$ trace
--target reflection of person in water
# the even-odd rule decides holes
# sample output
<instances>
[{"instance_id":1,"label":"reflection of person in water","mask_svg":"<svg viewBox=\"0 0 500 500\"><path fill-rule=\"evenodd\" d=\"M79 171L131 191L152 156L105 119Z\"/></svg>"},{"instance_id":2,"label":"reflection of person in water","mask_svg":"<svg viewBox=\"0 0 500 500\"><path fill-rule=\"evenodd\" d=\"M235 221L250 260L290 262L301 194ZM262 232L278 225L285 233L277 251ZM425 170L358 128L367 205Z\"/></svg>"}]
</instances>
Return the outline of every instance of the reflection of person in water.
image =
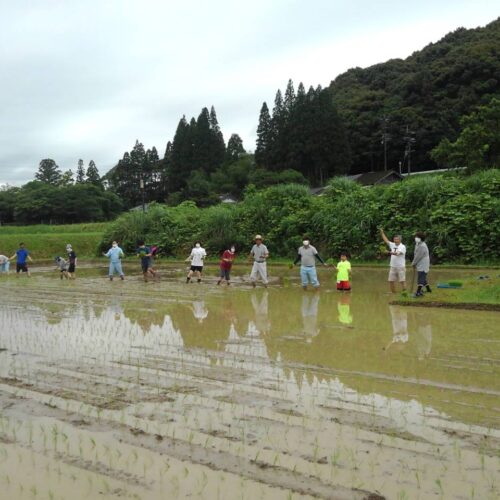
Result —
<instances>
[{"instance_id":1,"label":"reflection of person in water","mask_svg":"<svg viewBox=\"0 0 500 500\"><path fill-rule=\"evenodd\" d=\"M198 320L199 323L201 323L207 318L208 314L208 310L205 305L205 303L202 299L201 301L193 301L192 304L191 308L193 312L194 317Z\"/></svg>"},{"instance_id":2,"label":"reflection of person in water","mask_svg":"<svg viewBox=\"0 0 500 500\"><path fill-rule=\"evenodd\" d=\"M318 310L320 295L318 294L314 294L312 295L303 295L302 300L302 306L301 310L303 325L303 332L306 336L306 341L311 342L313 337L319 334L319 329L317 324Z\"/></svg>"},{"instance_id":3,"label":"reflection of person in water","mask_svg":"<svg viewBox=\"0 0 500 500\"><path fill-rule=\"evenodd\" d=\"M270 328L270 322L268 316L268 291L263 291L260 301L258 297L259 294L255 292L251 294L251 301L255 316L255 325L257 330L262 334L267 334Z\"/></svg>"},{"instance_id":4,"label":"reflection of person in water","mask_svg":"<svg viewBox=\"0 0 500 500\"><path fill-rule=\"evenodd\" d=\"M432 343L432 326L427 313L420 311L416 311L414 317L417 325L416 334L417 355L419 360L423 360L429 357L431 351Z\"/></svg>"},{"instance_id":5,"label":"reflection of person in water","mask_svg":"<svg viewBox=\"0 0 500 500\"><path fill-rule=\"evenodd\" d=\"M350 310L350 304L351 296L348 294L342 294L340 298L337 303L338 315L338 319L341 324L349 328L353 328L352 324L353 320L353 317Z\"/></svg>"},{"instance_id":6,"label":"reflection of person in water","mask_svg":"<svg viewBox=\"0 0 500 500\"><path fill-rule=\"evenodd\" d=\"M404 308L396 306L389 306L391 316L393 333L393 337L391 341L385 348L387 351L392 345L397 345L401 347L405 345L409 341L408 324L408 319L406 310Z\"/></svg>"}]
</instances>

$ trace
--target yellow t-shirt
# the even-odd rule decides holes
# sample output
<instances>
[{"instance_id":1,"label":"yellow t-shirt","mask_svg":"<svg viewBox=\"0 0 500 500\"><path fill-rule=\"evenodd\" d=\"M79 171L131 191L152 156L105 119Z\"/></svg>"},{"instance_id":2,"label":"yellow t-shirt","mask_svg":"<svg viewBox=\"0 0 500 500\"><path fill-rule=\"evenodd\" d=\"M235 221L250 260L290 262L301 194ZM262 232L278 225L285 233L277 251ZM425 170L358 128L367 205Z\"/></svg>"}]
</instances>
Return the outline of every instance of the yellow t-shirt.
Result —
<instances>
[{"instance_id":1,"label":"yellow t-shirt","mask_svg":"<svg viewBox=\"0 0 500 500\"><path fill-rule=\"evenodd\" d=\"M349 281L349 271L351 270L351 266L350 262L346 260L347 261L340 261L337 265L337 281Z\"/></svg>"}]
</instances>

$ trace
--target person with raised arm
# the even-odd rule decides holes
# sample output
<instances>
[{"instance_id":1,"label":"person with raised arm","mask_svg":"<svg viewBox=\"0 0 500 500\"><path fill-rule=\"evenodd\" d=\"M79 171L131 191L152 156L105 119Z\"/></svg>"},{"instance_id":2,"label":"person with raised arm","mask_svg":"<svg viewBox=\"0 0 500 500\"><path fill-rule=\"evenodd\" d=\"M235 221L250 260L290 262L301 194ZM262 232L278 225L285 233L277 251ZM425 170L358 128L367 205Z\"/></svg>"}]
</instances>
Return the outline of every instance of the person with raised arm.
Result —
<instances>
[{"instance_id":1,"label":"person with raised arm","mask_svg":"<svg viewBox=\"0 0 500 500\"><path fill-rule=\"evenodd\" d=\"M383 240L389 248L390 262L390 268L388 280L391 293L396 293L395 284L398 281L401 285L403 293L406 289L405 260L406 252L406 248L402 241L401 235L395 235L392 242L388 239L382 227L380 233Z\"/></svg>"}]
</instances>

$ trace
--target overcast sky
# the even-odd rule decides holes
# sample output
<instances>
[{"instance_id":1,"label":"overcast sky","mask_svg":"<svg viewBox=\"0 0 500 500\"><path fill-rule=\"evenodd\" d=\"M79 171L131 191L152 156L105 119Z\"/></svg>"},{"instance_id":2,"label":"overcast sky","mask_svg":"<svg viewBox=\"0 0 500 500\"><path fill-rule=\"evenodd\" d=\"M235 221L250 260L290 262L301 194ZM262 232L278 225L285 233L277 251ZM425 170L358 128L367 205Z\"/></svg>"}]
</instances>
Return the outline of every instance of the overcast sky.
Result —
<instances>
[{"instance_id":1,"label":"overcast sky","mask_svg":"<svg viewBox=\"0 0 500 500\"><path fill-rule=\"evenodd\" d=\"M233 1L219 0L87 0L83 1L61 0L0 0L2 27L0 32L0 183L19 185L32 179L41 158L53 158L63 170L75 168L80 157L87 164L92 158L103 174L139 139L147 147L156 146L161 157L182 115L197 116L202 107L214 105L226 140L233 131L240 134L247 149L253 150L259 111L264 99L271 105L277 88L284 88L290 77L297 84L326 86L340 73L354 66L364 67L396 57L403 58L460 26L469 28L486 25L500 14L497 1L450 0L407 2L400 1L274 0Z\"/></svg>"}]
</instances>

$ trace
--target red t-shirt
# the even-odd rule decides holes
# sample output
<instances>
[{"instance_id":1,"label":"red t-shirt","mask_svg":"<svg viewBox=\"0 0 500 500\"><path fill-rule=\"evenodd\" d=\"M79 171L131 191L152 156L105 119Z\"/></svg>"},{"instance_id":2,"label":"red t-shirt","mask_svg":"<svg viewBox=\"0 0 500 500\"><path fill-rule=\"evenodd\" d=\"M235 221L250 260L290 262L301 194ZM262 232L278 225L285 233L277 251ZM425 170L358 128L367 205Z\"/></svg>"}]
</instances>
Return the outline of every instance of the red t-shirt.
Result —
<instances>
[{"instance_id":1,"label":"red t-shirt","mask_svg":"<svg viewBox=\"0 0 500 500\"><path fill-rule=\"evenodd\" d=\"M228 270L230 270L232 266L232 262L235 258L235 254L228 250L225 250L222 256L222 259L231 259L231 261L229 262L222 260L221 261L220 265L221 269Z\"/></svg>"}]
</instances>

